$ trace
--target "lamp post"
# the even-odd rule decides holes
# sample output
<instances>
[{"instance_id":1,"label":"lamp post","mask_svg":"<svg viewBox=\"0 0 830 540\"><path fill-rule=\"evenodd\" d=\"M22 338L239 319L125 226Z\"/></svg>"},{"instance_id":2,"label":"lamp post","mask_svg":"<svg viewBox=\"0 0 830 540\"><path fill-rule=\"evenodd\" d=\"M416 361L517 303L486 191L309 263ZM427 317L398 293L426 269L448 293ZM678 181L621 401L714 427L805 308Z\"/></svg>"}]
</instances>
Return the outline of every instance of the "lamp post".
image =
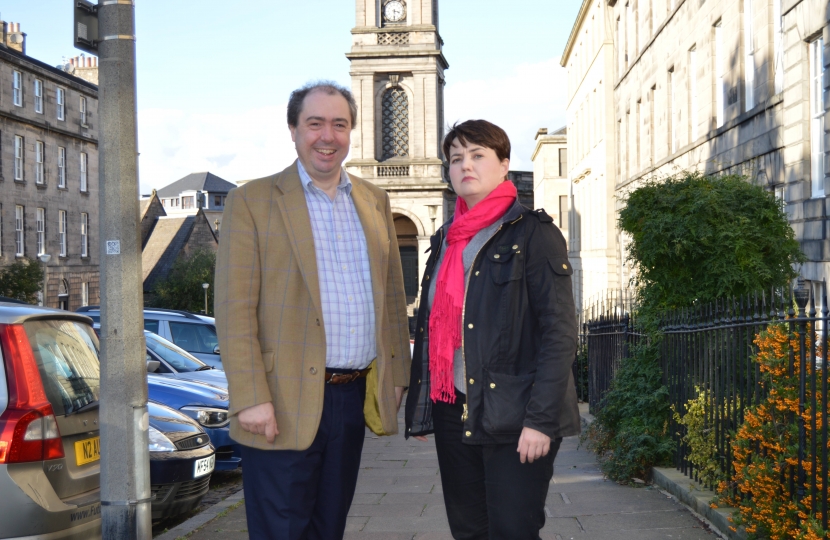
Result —
<instances>
[{"instance_id":1,"label":"lamp post","mask_svg":"<svg viewBox=\"0 0 830 540\"><path fill-rule=\"evenodd\" d=\"M47 303L47 298L48 276L48 263L51 259L51 255L47 253L41 253L38 257L44 265L44 270L43 289L41 295L41 305L46 307Z\"/></svg>"},{"instance_id":2,"label":"lamp post","mask_svg":"<svg viewBox=\"0 0 830 540\"><path fill-rule=\"evenodd\" d=\"M204 290L205 306L205 316L209 315L208 310L208 289L210 285L209 283L203 283L202 286Z\"/></svg>"},{"instance_id":3,"label":"lamp post","mask_svg":"<svg viewBox=\"0 0 830 540\"><path fill-rule=\"evenodd\" d=\"M427 205L428 213L432 223L432 234L436 233L435 232L435 224L438 205Z\"/></svg>"}]
</instances>

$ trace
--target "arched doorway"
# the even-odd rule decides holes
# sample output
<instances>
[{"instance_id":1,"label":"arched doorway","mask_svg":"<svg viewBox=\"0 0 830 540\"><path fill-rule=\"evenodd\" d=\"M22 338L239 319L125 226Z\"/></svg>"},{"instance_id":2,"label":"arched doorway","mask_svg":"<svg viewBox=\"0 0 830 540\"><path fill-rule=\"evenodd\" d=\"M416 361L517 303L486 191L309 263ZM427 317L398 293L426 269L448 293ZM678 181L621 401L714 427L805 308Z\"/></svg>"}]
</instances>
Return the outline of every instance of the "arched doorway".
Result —
<instances>
[{"instance_id":1,"label":"arched doorway","mask_svg":"<svg viewBox=\"0 0 830 540\"><path fill-rule=\"evenodd\" d=\"M418 256L418 229L414 222L406 216L401 214L393 214L394 222L399 248L403 272L404 286L408 304L415 302L418 292L418 275L419 271Z\"/></svg>"},{"instance_id":2,"label":"arched doorway","mask_svg":"<svg viewBox=\"0 0 830 540\"><path fill-rule=\"evenodd\" d=\"M58 305L59 309L65 310L69 311L69 282L65 279L61 279L59 285L58 301Z\"/></svg>"}]
</instances>

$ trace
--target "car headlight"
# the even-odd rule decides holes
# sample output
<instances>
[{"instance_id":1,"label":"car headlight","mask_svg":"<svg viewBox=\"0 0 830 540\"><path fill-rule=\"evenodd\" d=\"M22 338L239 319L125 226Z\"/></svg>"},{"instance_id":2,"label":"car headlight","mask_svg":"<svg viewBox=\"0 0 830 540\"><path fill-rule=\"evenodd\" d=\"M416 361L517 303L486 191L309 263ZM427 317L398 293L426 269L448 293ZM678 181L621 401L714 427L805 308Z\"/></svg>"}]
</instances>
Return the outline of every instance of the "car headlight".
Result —
<instances>
[{"instance_id":1,"label":"car headlight","mask_svg":"<svg viewBox=\"0 0 830 540\"><path fill-rule=\"evenodd\" d=\"M228 411L224 409L196 406L189 406L180 409L183 413L191 417L204 427L211 428L221 428L229 424Z\"/></svg>"},{"instance_id":2,"label":"car headlight","mask_svg":"<svg viewBox=\"0 0 830 540\"><path fill-rule=\"evenodd\" d=\"M149 452L170 452L178 450L173 443L162 433L151 425L149 428Z\"/></svg>"}]
</instances>

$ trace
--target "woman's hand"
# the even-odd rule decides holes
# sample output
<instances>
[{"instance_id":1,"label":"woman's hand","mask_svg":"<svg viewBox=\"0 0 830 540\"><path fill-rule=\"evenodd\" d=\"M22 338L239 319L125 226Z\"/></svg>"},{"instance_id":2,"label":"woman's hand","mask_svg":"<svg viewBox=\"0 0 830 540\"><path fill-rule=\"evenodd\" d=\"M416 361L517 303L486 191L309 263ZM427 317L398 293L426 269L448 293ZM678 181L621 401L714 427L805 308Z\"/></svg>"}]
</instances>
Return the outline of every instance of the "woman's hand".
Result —
<instances>
[{"instance_id":1,"label":"woman's hand","mask_svg":"<svg viewBox=\"0 0 830 540\"><path fill-rule=\"evenodd\" d=\"M550 437L538 431L528 427L524 427L519 440L517 451L520 455L520 463L528 462L532 463L534 460L547 455L550 449Z\"/></svg>"}]
</instances>

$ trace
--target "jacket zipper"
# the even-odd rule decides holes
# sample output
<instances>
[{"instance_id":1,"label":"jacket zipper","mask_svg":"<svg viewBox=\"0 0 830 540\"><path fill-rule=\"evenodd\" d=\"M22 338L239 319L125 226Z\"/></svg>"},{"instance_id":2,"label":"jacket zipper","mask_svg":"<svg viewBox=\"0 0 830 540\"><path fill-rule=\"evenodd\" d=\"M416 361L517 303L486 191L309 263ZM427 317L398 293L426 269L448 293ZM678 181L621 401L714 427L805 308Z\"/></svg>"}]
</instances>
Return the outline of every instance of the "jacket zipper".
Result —
<instances>
[{"instance_id":1,"label":"jacket zipper","mask_svg":"<svg viewBox=\"0 0 830 540\"><path fill-rule=\"evenodd\" d=\"M489 238L488 241L477 251L470 268L470 272L466 279L464 294L464 298L462 304L462 329L461 327L462 339L461 349L462 355L462 364L464 385L465 395L469 397L468 386L468 381L466 367L466 362L464 338L464 326L466 306L466 298L470 279L476 265L477 259L482 249L489 243ZM466 399L463 405L463 410L461 418L461 422L466 422L468 417L468 405ZM491 235L490 239L496 236L503 226L502 223L497 230Z\"/></svg>"}]
</instances>

